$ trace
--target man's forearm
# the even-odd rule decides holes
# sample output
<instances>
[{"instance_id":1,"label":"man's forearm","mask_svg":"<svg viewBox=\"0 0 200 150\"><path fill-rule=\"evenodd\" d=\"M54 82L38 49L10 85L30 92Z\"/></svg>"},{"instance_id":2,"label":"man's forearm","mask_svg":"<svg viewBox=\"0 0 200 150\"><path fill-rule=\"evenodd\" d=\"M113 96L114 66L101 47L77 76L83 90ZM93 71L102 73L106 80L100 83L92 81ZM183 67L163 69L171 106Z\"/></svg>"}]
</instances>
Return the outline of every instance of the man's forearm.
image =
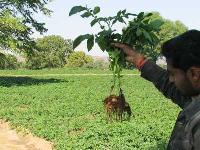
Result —
<instances>
[{"instance_id":1,"label":"man's forearm","mask_svg":"<svg viewBox=\"0 0 200 150\"><path fill-rule=\"evenodd\" d=\"M164 69L155 64L153 61L149 60L148 60L141 69L141 76L147 80L153 83L157 89L165 95L165 97L170 98L173 102L177 104L182 108L184 107L187 102L191 100L187 97L183 96L179 90L177 89L173 83L169 82L169 77L167 71Z\"/></svg>"},{"instance_id":2,"label":"man's forearm","mask_svg":"<svg viewBox=\"0 0 200 150\"><path fill-rule=\"evenodd\" d=\"M168 77L167 72L167 71L157 65L151 60L147 60L143 66L142 65L141 72L141 76L146 79L154 83L158 81L159 78Z\"/></svg>"}]
</instances>

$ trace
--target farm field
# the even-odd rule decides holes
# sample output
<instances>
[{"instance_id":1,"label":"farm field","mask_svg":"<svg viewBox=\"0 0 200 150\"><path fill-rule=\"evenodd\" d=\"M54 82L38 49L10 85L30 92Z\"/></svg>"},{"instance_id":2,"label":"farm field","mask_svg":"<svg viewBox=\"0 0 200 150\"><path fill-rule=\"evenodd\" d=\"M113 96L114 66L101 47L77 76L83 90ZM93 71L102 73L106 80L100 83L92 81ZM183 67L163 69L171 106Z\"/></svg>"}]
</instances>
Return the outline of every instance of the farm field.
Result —
<instances>
[{"instance_id":1,"label":"farm field","mask_svg":"<svg viewBox=\"0 0 200 150\"><path fill-rule=\"evenodd\" d=\"M101 74L111 73L110 71L94 70L75 70L54 69L50 70L32 70L0 71L0 118L10 122L15 129L25 132L30 132L35 135L45 139L54 143L55 150L78 150L87 149L110 150L120 150L124 149L129 150L164 150L179 111L179 108L160 94L151 83L144 80L138 75L131 76L129 75L124 75L123 80L123 87L126 98L130 105L135 116L129 121L107 123L102 101L109 93L112 76L108 75L101 76ZM88 75L82 76L66 76L63 74L90 74L94 73L100 75L92 76ZM137 71L126 70L122 74L137 74ZM31 75L29 76L23 76L24 75Z\"/></svg>"}]
</instances>

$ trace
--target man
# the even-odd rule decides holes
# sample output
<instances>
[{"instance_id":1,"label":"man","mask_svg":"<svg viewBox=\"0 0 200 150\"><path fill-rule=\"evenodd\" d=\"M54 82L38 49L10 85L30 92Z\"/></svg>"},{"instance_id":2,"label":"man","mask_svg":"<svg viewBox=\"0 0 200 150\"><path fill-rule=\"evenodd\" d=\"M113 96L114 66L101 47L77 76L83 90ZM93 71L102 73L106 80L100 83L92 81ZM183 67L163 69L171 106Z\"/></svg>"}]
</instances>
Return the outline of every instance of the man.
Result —
<instances>
[{"instance_id":1,"label":"man","mask_svg":"<svg viewBox=\"0 0 200 150\"><path fill-rule=\"evenodd\" d=\"M200 150L200 31L194 30L190 30L164 43L162 47L161 52L166 58L167 64L167 70L163 69L150 60L146 58L141 54L134 49L124 44L118 43L113 43L113 47L114 46L121 49L127 56L127 60L135 65L141 72L141 76L146 79L152 82L166 97L171 99L175 103L179 105L183 110L179 114L167 147L168 150Z\"/></svg>"}]
</instances>

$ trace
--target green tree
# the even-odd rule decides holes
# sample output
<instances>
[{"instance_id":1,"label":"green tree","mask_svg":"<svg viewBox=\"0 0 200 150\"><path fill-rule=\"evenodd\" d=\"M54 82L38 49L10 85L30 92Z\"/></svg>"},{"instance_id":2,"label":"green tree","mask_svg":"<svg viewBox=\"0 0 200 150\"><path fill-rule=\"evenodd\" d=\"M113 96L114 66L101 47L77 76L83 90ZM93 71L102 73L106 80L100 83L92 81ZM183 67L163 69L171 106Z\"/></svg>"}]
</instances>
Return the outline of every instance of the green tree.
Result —
<instances>
[{"instance_id":1,"label":"green tree","mask_svg":"<svg viewBox=\"0 0 200 150\"><path fill-rule=\"evenodd\" d=\"M34 45L34 42L30 37L34 30L40 33L47 31L48 30L44 27L44 23L41 23L34 19L33 15L34 13L38 13L40 12L46 15L50 15L51 11L44 6L51 0L23 0L25 1L19 0L0 0L0 47L4 50L10 50L10 49L14 50L18 49L23 50L28 50L32 49Z\"/></svg>"},{"instance_id":2,"label":"green tree","mask_svg":"<svg viewBox=\"0 0 200 150\"><path fill-rule=\"evenodd\" d=\"M188 28L180 21L172 21L168 19L163 18L160 14L159 12L152 12L153 14L154 15L150 16L151 20L159 19L163 21L164 22L162 26L160 28L159 32L157 32L157 37L158 37L160 41L156 47L153 52L154 52L154 60L158 60L157 59L160 55L160 53L161 45L166 41L174 37L179 35L188 30Z\"/></svg>"},{"instance_id":3,"label":"green tree","mask_svg":"<svg viewBox=\"0 0 200 150\"><path fill-rule=\"evenodd\" d=\"M36 42L36 49L31 55L27 55L27 64L28 68L33 69L49 68L62 67L66 64L66 60L65 58L72 52L73 52L72 46L72 42L71 40L67 40L61 37L61 36L52 35L50 36L46 36L42 38L37 39Z\"/></svg>"},{"instance_id":4,"label":"green tree","mask_svg":"<svg viewBox=\"0 0 200 150\"><path fill-rule=\"evenodd\" d=\"M0 59L1 57L0 62L0 69L5 69L6 57L6 55L2 53L0 53Z\"/></svg>"},{"instance_id":5,"label":"green tree","mask_svg":"<svg viewBox=\"0 0 200 150\"><path fill-rule=\"evenodd\" d=\"M82 51L78 51L76 52L72 52L74 53L70 54L67 60L67 66L74 67L83 67L85 64L85 66L89 65L88 67L93 65L94 60L93 59L91 56L87 55Z\"/></svg>"},{"instance_id":6,"label":"green tree","mask_svg":"<svg viewBox=\"0 0 200 150\"><path fill-rule=\"evenodd\" d=\"M19 67L19 63L17 62L17 58L14 56L13 55L0 53L0 59L1 57L0 62L0 69L17 69Z\"/></svg>"}]
</instances>

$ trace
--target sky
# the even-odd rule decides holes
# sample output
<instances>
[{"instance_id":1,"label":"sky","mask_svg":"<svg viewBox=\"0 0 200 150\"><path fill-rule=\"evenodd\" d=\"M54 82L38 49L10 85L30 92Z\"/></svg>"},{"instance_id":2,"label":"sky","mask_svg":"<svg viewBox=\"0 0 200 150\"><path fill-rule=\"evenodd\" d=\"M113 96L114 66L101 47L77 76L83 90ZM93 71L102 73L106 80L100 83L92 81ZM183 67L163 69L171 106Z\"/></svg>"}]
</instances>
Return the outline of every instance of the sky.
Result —
<instances>
[{"instance_id":1,"label":"sky","mask_svg":"<svg viewBox=\"0 0 200 150\"><path fill-rule=\"evenodd\" d=\"M54 0L46 6L53 11L51 17L49 17L39 14L36 15L36 19L41 22L45 22L46 26L45 27L49 30L44 35L34 34L35 38L41 37L45 35L59 35L66 39L70 39L74 40L78 36L83 34L92 33L96 33L100 31L97 25L93 28L90 27L90 23L91 19L84 19L80 17L80 14L69 16L69 13L72 7L77 5L86 6L90 8L93 8L98 5L101 9L100 16L111 16L115 15L120 10L126 9L128 12L137 14L142 11L147 12L156 11L160 13L163 18L169 19L173 21L178 20L185 24L189 29L195 29L200 30L200 0L169 0L165 1L159 0L150 0L152 1L144 0ZM96 44L93 49L89 52L87 52L86 43L87 42L83 42L75 49L79 51L82 50L86 52L87 54L95 56L107 56L107 53L102 53ZM120 32L123 26L118 25L117 30Z\"/></svg>"}]
</instances>

